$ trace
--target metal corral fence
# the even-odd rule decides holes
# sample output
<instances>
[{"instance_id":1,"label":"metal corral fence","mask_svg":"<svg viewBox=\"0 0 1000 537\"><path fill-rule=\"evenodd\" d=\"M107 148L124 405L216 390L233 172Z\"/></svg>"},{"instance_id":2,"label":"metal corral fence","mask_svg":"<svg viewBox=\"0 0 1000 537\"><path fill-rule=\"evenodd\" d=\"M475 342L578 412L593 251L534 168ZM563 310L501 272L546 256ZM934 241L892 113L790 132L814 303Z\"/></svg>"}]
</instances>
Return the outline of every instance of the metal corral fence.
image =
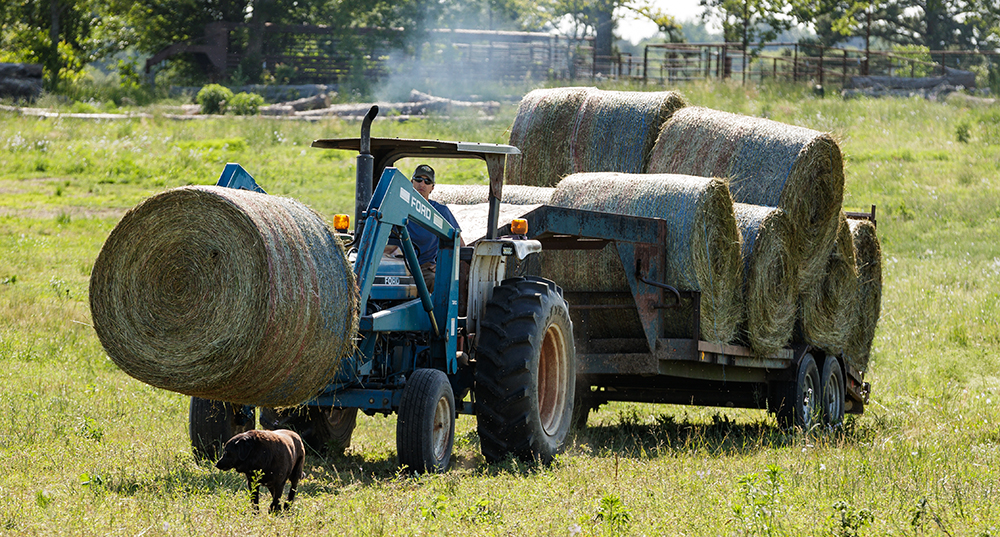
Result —
<instances>
[{"instance_id":1,"label":"metal corral fence","mask_svg":"<svg viewBox=\"0 0 1000 537\"><path fill-rule=\"evenodd\" d=\"M327 26L264 24L260 29L260 51L254 55L249 51L250 33L258 31L244 23L214 22L206 25L205 36L171 44L146 61L146 73L153 72L165 60L181 54L193 55L201 59L213 80L220 80L251 62L257 63L280 79L293 83L335 83L347 77L377 79L397 73L453 78L473 76L490 80L536 78L569 79L587 77L592 71L592 38L575 39L544 33L477 30L431 30L409 46L403 46L401 32L392 29L358 28L348 34Z\"/></svg>"},{"instance_id":2,"label":"metal corral fence","mask_svg":"<svg viewBox=\"0 0 1000 537\"><path fill-rule=\"evenodd\" d=\"M552 34L532 32L467 30L433 30L427 36L427 41L415 52L414 74L447 77L455 77L457 73L474 73L476 77L496 80L553 78L558 79L571 79L586 76L591 72L593 38L574 39Z\"/></svg>"},{"instance_id":3,"label":"metal corral fence","mask_svg":"<svg viewBox=\"0 0 1000 537\"><path fill-rule=\"evenodd\" d=\"M949 75L952 69L971 72L977 68L1000 70L1000 53L989 51L924 51L900 52L870 51L788 42L767 43L755 54L749 51L745 53L740 43L670 43L645 45L642 62L619 62L620 67L628 67L619 75L649 82L672 83L709 78L736 78L748 81L774 79L821 84L845 84L854 76L926 77Z\"/></svg>"}]
</instances>

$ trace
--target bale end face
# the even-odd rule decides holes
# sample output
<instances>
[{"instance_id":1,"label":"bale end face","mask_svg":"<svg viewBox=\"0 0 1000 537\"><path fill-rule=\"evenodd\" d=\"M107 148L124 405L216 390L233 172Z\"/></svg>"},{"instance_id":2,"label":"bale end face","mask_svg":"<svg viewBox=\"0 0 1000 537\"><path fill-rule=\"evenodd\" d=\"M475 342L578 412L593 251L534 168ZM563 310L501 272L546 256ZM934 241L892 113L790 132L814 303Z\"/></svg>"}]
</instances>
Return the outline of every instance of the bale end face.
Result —
<instances>
[{"instance_id":1,"label":"bale end face","mask_svg":"<svg viewBox=\"0 0 1000 537\"><path fill-rule=\"evenodd\" d=\"M90 286L90 301L95 330L109 357L130 376L160 388L209 399L264 406L296 405L314 396L333 378L341 359L352 351L358 316L357 287L342 247L320 216L295 200L218 187L184 187L153 196L129 211L109 235L93 267Z\"/></svg>"}]
</instances>

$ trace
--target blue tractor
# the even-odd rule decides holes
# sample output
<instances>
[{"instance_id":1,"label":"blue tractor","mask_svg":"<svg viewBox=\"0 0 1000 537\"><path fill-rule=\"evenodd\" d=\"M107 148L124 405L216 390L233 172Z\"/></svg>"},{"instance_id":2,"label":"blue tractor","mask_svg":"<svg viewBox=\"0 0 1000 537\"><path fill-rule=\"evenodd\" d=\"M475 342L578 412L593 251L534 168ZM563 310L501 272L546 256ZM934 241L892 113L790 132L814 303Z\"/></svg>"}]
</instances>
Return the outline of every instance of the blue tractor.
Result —
<instances>
[{"instance_id":1,"label":"blue tractor","mask_svg":"<svg viewBox=\"0 0 1000 537\"><path fill-rule=\"evenodd\" d=\"M358 151L355 229L337 229L347 246L360 292L361 315L355 353L344 361L337 378L319 395L296 409L260 409L260 423L266 428L293 428L316 450L342 450L348 447L359 409L368 414L397 414L397 450L400 464L418 471L442 471L450 465L457 414L476 414L483 455L492 462L509 455L548 462L563 448L572 422L576 369L572 324L567 303L558 285L541 277L506 278L509 257L521 260L540 249L540 242L499 230L498 221L505 158L520 151L510 145L371 138L369 129L378 109L373 106L364 120L361 138L316 140L312 147ZM470 158L485 160L490 176L489 210L486 236L470 247L461 247L460 235L412 186L409 179L391 165L403 157ZM231 435L255 427L255 408L193 397L190 410L190 434L196 452L211 456ZM440 238L434 292L428 291L405 225L414 221ZM228 164L218 185L263 191L239 165ZM391 238L398 242L404 255L400 259L382 255Z\"/></svg>"}]
</instances>

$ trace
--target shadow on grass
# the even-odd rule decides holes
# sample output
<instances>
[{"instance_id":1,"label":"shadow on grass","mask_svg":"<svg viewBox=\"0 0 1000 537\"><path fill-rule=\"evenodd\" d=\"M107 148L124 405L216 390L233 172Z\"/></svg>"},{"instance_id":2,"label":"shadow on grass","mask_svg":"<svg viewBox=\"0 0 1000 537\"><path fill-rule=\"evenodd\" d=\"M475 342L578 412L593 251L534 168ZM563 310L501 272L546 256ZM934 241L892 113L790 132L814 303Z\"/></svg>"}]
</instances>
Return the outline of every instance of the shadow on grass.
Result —
<instances>
[{"instance_id":1,"label":"shadow on grass","mask_svg":"<svg viewBox=\"0 0 1000 537\"><path fill-rule=\"evenodd\" d=\"M772 419L765 418L741 423L717 412L708 421L663 414L645 417L634 410L619 412L617 423L593 425L578 431L569 438L568 452L597 457L654 458L687 454L696 454L717 457L753 454L764 450L786 448L808 444L842 446L870 441L880 430L878 423L849 416L842 427L831 429L819 426L809 431L781 429ZM384 486L391 483L419 487L423 477L399 466L395 454L390 452L372 453L349 450L345 453L320 453L311 449L307 454L304 479L298 490L302 496L337 494L348 488ZM183 465L164 475L135 477L129 476L107 479L101 485L110 491L127 496L146 494L214 494L224 490L236 493L246 490L246 480L241 473L216 471L211 460L203 460L194 465ZM484 476L509 475L527 477L550 468L539 461L526 461L510 456L498 462L488 463L479 452L479 437L473 429L457 438L450 473L465 471ZM558 465L561 457L552 464Z\"/></svg>"},{"instance_id":2,"label":"shadow on grass","mask_svg":"<svg viewBox=\"0 0 1000 537\"><path fill-rule=\"evenodd\" d=\"M611 425L601 424L576 431L575 443L598 455L637 458L655 458L660 456L693 453L715 456L748 455L768 449L777 449L809 443L824 443L832 445L855 444L869 439L876 433L867 427L859 427L853 416L848 416L843 425L836 428L817 426L808 431L797 429L782 429L773 420L764 419L748 422L739 422L719 413L713 414L709 422L692 420L686 416L680 419L668 414L656 415L651 423L634 412L619 412L619 422Z\"/></svg>"}]
</instances>

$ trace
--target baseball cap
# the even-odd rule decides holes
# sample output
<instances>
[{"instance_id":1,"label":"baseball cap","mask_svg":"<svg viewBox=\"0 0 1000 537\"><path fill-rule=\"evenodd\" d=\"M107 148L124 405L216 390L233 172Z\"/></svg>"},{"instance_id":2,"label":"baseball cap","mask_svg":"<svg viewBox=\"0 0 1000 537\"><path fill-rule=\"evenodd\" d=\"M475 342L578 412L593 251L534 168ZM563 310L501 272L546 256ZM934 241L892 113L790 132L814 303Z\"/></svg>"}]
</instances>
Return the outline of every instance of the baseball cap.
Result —
<instances>
[{"instance_id":1,"label":"baseball cap","mask_svg":"<svg viewBox=\"0 0 1000 537\"><path fill-rule=\"evenodd\" d=\"M435 174L434 170L430 166L425 164L422 164L417 166L411 178L422 176L431 179L431 183L434 183L435 178Z\"/></svg>"}]
</instances>

